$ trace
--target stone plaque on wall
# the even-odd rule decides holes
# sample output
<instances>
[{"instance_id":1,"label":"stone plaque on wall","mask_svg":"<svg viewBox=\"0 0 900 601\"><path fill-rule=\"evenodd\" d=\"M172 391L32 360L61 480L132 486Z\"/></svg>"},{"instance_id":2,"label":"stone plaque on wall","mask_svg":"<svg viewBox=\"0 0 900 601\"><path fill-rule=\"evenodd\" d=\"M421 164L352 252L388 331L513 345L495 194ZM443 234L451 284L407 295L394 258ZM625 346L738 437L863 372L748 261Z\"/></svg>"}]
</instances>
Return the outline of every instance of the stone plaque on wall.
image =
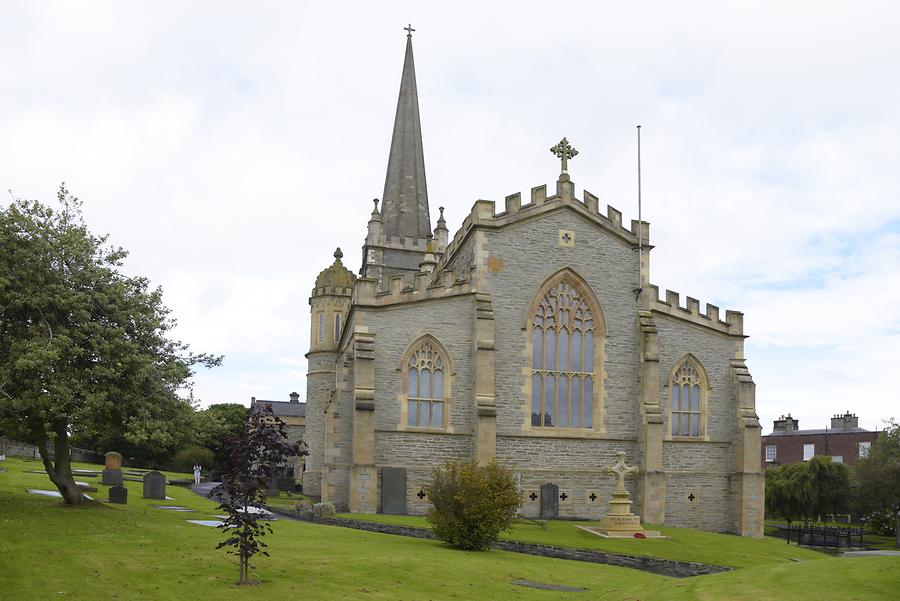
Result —
<instances>
[{"instance_id":1,"label":"stone plaque on wall","mask_svg":"<svg viewBox=\"0 0 900 601\"><path fill-rule=\"evenodd\" d=\"M384 467L381 471L382 476L381 497L381 511L385 514L392 514L405 515L407 512L407 473L405 468L389 467Z\"/></svg>"},{"instance_id":2,"label":"stone plaque on wall","mask_svg":"<svg viewBox=\"0 0 900 601\"><path fill-rule=\"evenodd\" d=\"M541 500L540 515L541 519L554 519L558 518L559 502L559 490L558 486L552 483L547 483L541 486Z\"/></svg>"}]
</instances>

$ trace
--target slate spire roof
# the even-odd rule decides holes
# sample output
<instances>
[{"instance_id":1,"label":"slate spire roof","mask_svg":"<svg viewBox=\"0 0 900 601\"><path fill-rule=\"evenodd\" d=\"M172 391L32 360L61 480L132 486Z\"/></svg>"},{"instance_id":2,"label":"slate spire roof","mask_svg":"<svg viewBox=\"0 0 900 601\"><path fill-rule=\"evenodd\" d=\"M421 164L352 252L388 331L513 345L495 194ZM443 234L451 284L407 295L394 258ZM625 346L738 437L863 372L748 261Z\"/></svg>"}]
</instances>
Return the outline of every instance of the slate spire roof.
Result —
<instances>
[{"instance_id":1,"label":"slate spire roof","mask_svg":"<svg viewBox=\"0 0 900 601\"><path fill-rule=\"evenodd\" d=\"M411 30L408 30L406 49L382 202L382 211L385 234L423 239L431 233L423 150L412 43Z\"/></svg>"}]
</instances>

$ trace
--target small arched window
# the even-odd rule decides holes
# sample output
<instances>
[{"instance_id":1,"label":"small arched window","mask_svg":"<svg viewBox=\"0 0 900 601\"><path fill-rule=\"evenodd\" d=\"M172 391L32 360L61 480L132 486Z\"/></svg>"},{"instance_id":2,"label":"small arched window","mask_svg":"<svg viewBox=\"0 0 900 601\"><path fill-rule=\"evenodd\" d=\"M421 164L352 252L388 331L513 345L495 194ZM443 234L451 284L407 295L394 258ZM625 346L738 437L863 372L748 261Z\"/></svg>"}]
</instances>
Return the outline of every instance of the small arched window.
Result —
<instances>
[{"instance_id":1,"label":"small arched window","mask_svg":"<svg viewBox=\"0 0 900 601\"><path fill-rule=\"evenodd\" d=\"M411 427L440 428L445 427L445 381L447 370L447 361L434 343L426 338L409 355L406 367L407 371L407 425Z\"/></svg>"},{"instance_id":2,"label":"small arched window","mask_svg":"<svg viewBox=\"0 0 900 601\"><path fill-rule=\"evenodd\" d=\"M596 376L595 357L598 346L598 330L602 332L602 317L595 314L587 297L573 279L566 274L548 287L537 304L531 319L532 346L531 423L532 427L593 428Z\"/></svg>"},{"instance_id":3,"label":"small arched window","mask_svg":"<svg viewBox=\"0 0 900 601\"><path fill-rule=\"evenodd\" d=\"M706 378L701 366L696 360L689 356L681 360L672 374L670 385L671 402L670 407L670 434L674 437L702 437L705 433L704 415L705 385Z\"/></svg>"}]
</instances>

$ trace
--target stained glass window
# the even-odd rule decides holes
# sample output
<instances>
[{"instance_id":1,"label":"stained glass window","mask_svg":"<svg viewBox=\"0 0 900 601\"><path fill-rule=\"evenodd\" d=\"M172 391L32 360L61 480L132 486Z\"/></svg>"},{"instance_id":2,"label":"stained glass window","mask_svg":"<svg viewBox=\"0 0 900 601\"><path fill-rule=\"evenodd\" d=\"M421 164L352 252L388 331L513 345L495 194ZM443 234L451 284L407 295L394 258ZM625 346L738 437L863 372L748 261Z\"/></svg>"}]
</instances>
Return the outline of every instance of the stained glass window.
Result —
<instances>
[{"instance_id":1,"label":"stained glass window","mask_svg":"<svg viewBox=\"0 0 900 601\"><path fill-rule=\"evenodd\" d=\"M591 428L593 424L593 409L595 331L594 317L585 299L567 278L563 278L543 296L532 319L532 427Z\"/></svg>"},{"instance_id":2,"label":"stained glass window","mask_svg":"<svg viewBox=\"0 0 900 601\"><path fill-rule=\"evenodd\" d=\"M692 437L701 437L701 377L697 366L690 359L685 359L673 375L671 386L671 436Z\"/></svg>"},{"instance_id":3,"label":"stained glass window","mask_svg":"<svg viewBox=\"0 0 900 601\"><path fill-rule=\"evenodd\" d=\"M416 427L444 428L444 392L445 360L432 342L426 340L411 354L407 367L407 383L408 425Z\"/></svg>"}]
</instances>

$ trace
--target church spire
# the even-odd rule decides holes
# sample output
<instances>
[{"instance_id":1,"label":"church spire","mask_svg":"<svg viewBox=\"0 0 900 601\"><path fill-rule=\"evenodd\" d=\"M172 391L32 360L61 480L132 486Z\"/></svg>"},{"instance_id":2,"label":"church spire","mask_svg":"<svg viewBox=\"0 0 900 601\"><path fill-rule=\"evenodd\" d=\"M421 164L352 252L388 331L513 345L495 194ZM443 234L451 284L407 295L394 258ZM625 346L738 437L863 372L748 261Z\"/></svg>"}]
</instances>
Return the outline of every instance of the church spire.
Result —
<instances>
[{"instance_id":1,"label":"church spire","mask_svg":"<svg viewBox=\"0 0 900 601\"><path fill-rule=\"evenodd\" d=\"M417 91L411 36L414 30L411 25L406 28L407 40L405 56L382 202L382 211L385 234L424 239L431 232Z\"/></svg>"}]
</instances>

